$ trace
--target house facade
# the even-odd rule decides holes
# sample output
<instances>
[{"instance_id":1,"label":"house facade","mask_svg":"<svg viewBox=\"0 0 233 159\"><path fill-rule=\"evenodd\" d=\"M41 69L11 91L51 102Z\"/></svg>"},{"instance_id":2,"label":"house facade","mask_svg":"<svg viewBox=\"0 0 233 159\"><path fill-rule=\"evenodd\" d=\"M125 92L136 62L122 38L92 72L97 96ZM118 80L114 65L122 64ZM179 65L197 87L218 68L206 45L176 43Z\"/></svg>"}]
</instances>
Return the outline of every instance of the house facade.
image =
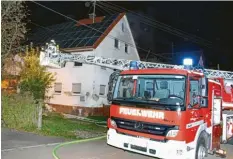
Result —
<instances>
[{"instance_id":1,"label":"house facade","mask_svg":"<svg viewBox=\"0 0 233 159\"><path fill-rule=\"evenodd\" d=\"M107 96L108 92L108 88L109 76L113 73L112 69L94 65L90 65L76 62L67 62L65 67L59 69L53 68L48 68L48 71L53 72L56 78L56 81L53 87L48 91L47 95L51 97L47 102L47 107L55 111L64 113L84 116L91 115L103 115L104 106L108 104ZM96 17L94 24L92 19L88 19L80 20L78 24L72 30L74 35L79 32L72 42L69 37L65 39L60 40L61 35L66 36L61 32L51 37L45 42L49 42L52 38L58 44L61 50L67 53L74 54L79 54L92 55L100 57L120 59L136 60L140 60L126 15L123 13L117 15L102 17ZM77 38L80 34L83 34L82 38ZM84 29L81 32L79 28ZM64 28L63 32L67 32ZM99 35L95 37L96 33ZM101 30L100 34L97 33ZM71 35L69 32L67 35ZM68 46L71 45L75 47Z\"/></svg>"}]
</instances>

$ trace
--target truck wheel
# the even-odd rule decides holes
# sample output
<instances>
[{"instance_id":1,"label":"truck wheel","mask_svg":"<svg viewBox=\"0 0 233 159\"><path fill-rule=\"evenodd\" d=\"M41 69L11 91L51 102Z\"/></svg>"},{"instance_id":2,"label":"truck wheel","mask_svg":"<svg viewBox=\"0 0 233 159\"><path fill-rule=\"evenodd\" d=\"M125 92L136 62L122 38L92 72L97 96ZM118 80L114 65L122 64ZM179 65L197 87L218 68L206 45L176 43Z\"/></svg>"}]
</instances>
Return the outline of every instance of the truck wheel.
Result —
<instances>
[{"instance_id":1,"label":"truck wheel","mask_svg":"<svg viewBox=\"0 0 233 159\"><path fill-rule=\"evenodd\" d=\"M207 147L206 149L207 145L206 147L206 141L203 134L201 134L197 142L196 152L195 155L195 159L205 159L203 158L207 157Z\"/></svg>"}]
</instances>

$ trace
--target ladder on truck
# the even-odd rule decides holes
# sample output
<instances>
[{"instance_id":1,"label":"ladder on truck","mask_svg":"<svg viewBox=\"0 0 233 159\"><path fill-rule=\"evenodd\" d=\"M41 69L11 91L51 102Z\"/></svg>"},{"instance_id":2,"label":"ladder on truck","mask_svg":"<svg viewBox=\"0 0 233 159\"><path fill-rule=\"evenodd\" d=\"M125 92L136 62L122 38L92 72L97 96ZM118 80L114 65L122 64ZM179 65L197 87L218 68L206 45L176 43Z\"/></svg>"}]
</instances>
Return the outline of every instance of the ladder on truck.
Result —
<instances>
[{"instance_id":1,"label":"ladder on truck","mask_svg":"<svg viewBox=\"0 0 233 159\"><path fill-rule=\"evenodd\" d=\"M66 62L77 62L87 64L102 66L108 68L115 70L128 70L130 66L130 63L136 60L115 59L111 58L99 57L93 55L79 54L62 53L56 45L54 41L55 40L51 40L51 43L47 44L46 48L41 51L40 56L40 64L44 66L55 68L60 68L64 67ZM221 78L233 80L233 72L228 71L224 71L209 69L196 69L196 71L202 71L207 77L208 78ZM146 62L140 61L136 61L139 69L156 68L170 68L181 69L185 69L184 66L180 65L175 65L159 63Z\"/></svg>"}]
</instances>

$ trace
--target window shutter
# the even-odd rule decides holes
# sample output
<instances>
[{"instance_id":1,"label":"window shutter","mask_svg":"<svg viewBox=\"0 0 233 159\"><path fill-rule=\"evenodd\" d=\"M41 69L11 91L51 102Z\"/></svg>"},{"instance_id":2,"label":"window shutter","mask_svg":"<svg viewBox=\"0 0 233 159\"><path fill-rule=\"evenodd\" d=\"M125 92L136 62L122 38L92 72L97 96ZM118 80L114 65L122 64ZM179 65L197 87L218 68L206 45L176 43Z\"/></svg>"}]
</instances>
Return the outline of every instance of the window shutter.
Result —
<instances>
[{"instance_id":1,"label":"window shutter","mask_svg":"<svg viewBox=\"0 0 233 159\"><path fill-rule=\"evenodd\" d=\"M72 86L72 93L76 94L80 94L81 92L81 83L73 83Z\"/></svg>"},{"instance_id":2,"label":"window shutter","mask_svg":"<svg viewBox=\"0 0 233 159\"><path fill-rule=\"evenodd\" d=\"M105 90L106 86L104 85L100 85L100 90L99 94L101 95L105 95Z\"/></svg>"},{"instance_id":3,"label":"window shutter","mask_svg":"<svg viewBox=\"0 0 233 159\"><path fill-rule=\"evenodd\" d=\"M56 93L61 93L62 87L62 83L55 83L54 90Z\"/></svg>"}]
</instances>

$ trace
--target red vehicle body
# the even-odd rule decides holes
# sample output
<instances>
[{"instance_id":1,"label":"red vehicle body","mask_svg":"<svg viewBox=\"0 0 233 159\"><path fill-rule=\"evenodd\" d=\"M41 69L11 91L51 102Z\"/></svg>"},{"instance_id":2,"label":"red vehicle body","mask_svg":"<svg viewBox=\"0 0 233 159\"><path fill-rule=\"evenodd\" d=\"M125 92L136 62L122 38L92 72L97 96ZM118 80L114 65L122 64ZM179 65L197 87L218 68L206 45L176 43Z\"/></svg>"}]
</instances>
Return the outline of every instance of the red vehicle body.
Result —
<instances>
[{"instance_id":1,"label":"red vehicle body","mask_svg":"<svg viewBox=\"0 0 233 159\"><path fill-rule=\"evenodd\" d=\"M174 69L143 69L139 70L133 70L123 71L119 77L117 82L115 88L110 109L110 117L108 121L108 127L107 144L127 150L159 158L185 158L200 159L205 157L209 153L219 153L221 150L220 144L222 140L223 133L228 133L227 139L233 136L229 132L233 133L233 129L228 126L233 118L233 114L224 116L227 119L223 119L224 110L233 108L233 89L232 87L226 92L224 85L224 79L207 79L202 73L188 70ZM129 92L127 97L127 92Z\"/></svg>"}]
</instances>

